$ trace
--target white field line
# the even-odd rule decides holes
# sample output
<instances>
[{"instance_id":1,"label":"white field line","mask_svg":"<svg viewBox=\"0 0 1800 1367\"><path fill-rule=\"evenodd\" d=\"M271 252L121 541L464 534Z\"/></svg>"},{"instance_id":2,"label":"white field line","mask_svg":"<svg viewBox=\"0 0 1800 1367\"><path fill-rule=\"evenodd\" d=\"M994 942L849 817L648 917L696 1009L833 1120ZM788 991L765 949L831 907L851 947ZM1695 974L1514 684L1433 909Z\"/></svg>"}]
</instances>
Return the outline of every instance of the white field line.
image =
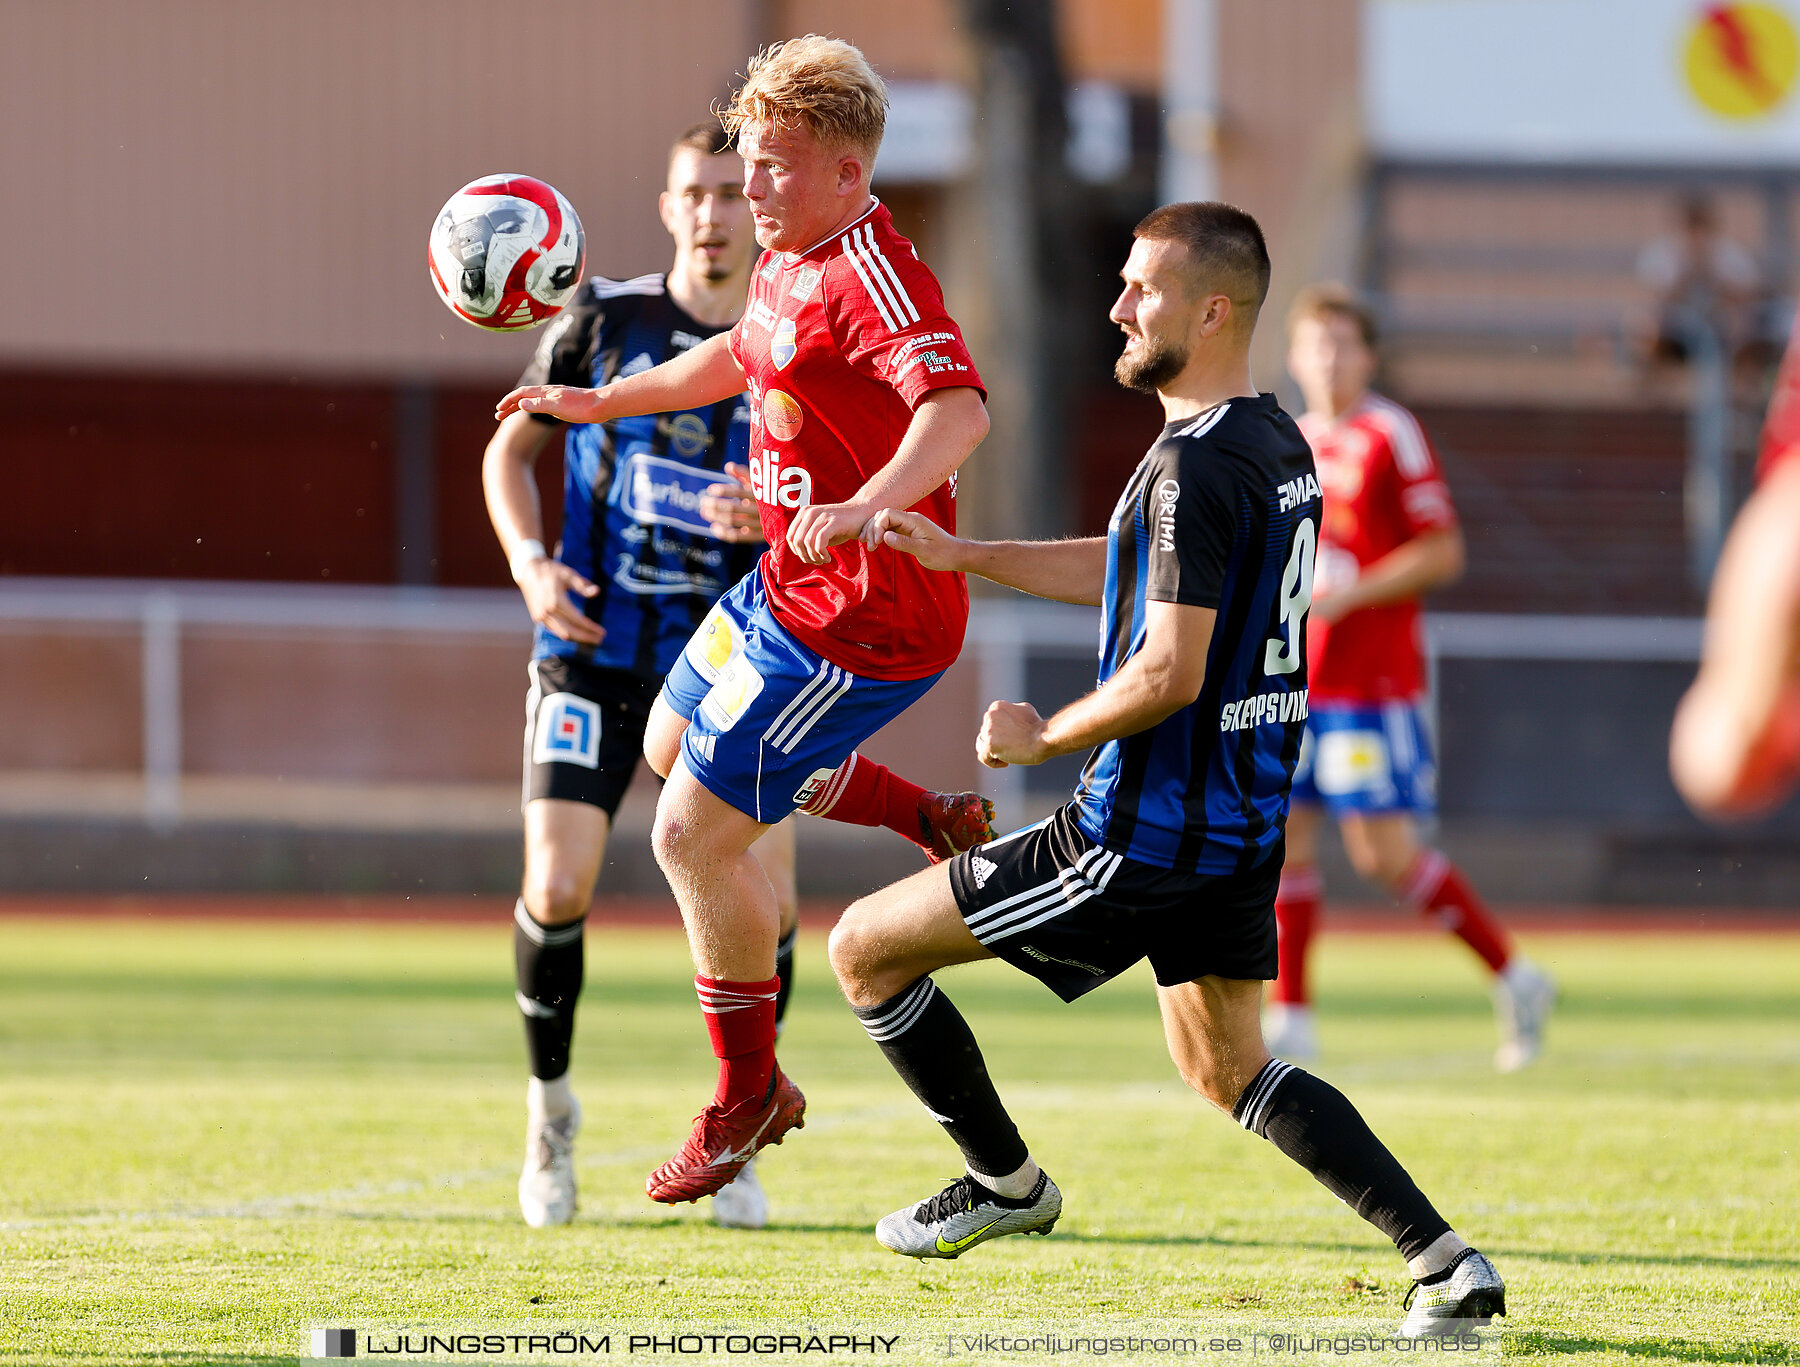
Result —
<instances>
[{"instance_id":1,"label":"white field line","mask_svg":"<svg viewBox=\"0 0 1800 1367\"><path fill-rule=\"evenodd\" d=\"M369 1217L383 1212L352 1204L373 1198L406 1196L512 1179L518 1169L510 1167L476 1169L424 1179L399 1179L386 1182L367 1182L325 1191L266 1196L243 1202L218 1205L171 1205L146 1209L99 1212L86 1215L30 1218L0 1221L0 1231L193 1221L273 1218L300 1211L321 1210L333 1214ZM577 1157L577 1168L594 1170L627 1164L652 1162L669 1155L668 1145L641 1145ZM816 1133L868 1121L891 1120L901 1113L900 1108L888 1106L808 1119L805 1132Z\"/></svg>"}]
</instances>

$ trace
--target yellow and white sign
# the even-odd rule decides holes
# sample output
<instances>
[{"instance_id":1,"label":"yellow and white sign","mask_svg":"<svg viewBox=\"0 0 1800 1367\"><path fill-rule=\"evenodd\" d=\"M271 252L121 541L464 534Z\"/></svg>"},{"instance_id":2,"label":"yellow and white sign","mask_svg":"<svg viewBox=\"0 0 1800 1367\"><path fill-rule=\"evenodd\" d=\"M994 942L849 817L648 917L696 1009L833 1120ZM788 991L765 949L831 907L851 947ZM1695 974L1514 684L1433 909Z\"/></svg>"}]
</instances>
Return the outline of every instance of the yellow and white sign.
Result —
<instances>
[{"instance_id":1,"label":"yellow and white sign","mask_svg":"<svg viewBox=\"0 0 1800 1367\"><path fill-rule=\"evenodd\" d=\"M1377 154L1400 158L1551 163L1800 165L1800 0L1365 0L1363 78L1369 140Z\"/></svg>"},{"instance_id":2,"label":"yellow and white sign","mask_svg":"<svg viewBox=\"0 0 1800 1367\"><path fill-rule=\"evenodd\" d=\"M1769 117L1787 101L1792 92L1800 59L1800 45L1791 19L1779 6L1767 3L1716 3L1701 5L1690 26L1683 56L1685 74L1690 90L1701 105L1717 115L1734 120L1757 120Z\"/></svg>"}]
</instances>

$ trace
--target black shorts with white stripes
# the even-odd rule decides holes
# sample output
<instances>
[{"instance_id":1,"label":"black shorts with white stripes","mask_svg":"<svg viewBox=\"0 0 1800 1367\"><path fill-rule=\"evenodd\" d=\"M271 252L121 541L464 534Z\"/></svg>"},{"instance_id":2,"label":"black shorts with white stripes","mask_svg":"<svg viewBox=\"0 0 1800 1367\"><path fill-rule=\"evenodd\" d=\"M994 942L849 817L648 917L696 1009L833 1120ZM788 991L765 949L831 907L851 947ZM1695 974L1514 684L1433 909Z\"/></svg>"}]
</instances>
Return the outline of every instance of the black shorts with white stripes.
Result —
<instances>
[{"instance_id":1,"label":"black shorts with white stripes","mask_svg":"<svg viewBox=\"0 0 1800 1367\"><path fill-rule=\"evenodd\" d=\"M646 723L659 686L627 671L599 667L562 656L531 661L524 744L524 803L543 798L587 803L614 816L641 759Z\"/></svg>"},{"instance_id":2,"label":"black shorts with white stripes","mask_svg":"<svg viewBox=\"0 0 1800 1367\"><path fill-rule=\"evenodd\" d=\"M1073 1001L1147 957L1161 986L1172 986L1212 974L1233 979L1274 979L1278 968L1274 902L1283 859L1279 845L1262 865L1246 873L1211 876L1182 874L1113 853L1087 839L1066 806L1049 819L958 855L949 865L952 888L962 915L976 939L997 956L1041 980L1065 1001Z\"/></svg>"}]
</instances>

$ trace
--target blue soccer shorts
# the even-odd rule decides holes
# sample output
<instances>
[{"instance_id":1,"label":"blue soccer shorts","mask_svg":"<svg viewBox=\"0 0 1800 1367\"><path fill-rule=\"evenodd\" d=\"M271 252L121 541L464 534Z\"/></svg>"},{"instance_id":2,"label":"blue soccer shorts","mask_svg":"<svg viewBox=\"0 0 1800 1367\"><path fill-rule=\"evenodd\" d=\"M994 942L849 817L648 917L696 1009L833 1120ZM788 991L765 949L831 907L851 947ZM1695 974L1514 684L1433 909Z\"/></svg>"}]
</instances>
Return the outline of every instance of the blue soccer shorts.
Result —
<instances>
[{"instance_id":1,"label":"blue soccer shorts","mask_svg":"<svg viewBox=\"0 0 1800 1367\"><path fill-rule=\"evenodd\" d=\"M942 674L901 682L860 677L826 660L791 636L777 621L766 603L760 571L755 569L714 604L666 678L662 692L669 706L689 721L681 747L685 766L711 793L758 821L776 823L804 804L859 745L925 694Z\"/></svg>"},{"instance_id":2,"label":"blue soccer shorts","mask_svg":"<svg viewBox=\"0 0 1800 1367\"><path fill-rule=\"evenodd\" d=\"M1429 815L1436 810L1436 771L1432 748L1418 703L1392 702L1373 704L1312 703L1291 790L1292 803L1322 804L1332 815L1402 813Z\"/></svg>"}]
</instances>

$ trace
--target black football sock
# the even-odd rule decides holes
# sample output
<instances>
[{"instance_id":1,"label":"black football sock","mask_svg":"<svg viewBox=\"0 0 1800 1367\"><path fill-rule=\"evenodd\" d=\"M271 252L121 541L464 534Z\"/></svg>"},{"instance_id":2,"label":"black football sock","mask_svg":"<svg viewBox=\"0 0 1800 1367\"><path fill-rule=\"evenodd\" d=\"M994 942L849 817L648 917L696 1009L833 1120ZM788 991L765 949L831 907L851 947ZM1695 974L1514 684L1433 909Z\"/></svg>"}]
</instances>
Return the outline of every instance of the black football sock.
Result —
<instances>
[{"instance_id":1,"label":"black football sock","mask_svg":"<svg viewBox=\"0 0 1800 1367\"><path fill-rule=\"evenodd\" d=\"M786 1012L793 984L794 964L794 954L798 928L797 924L779 939L776 952L776 973L779 983L776 1005L776 1026L779 1033Z\"/></svg>"},{"instance_id":2,"label":"black football sock","mask_svg":"<svg viewBox=\"0 0 1800 1367\"><path fill-rule=\"evenodd\" d=\"M959 1147L971 1172L1003 1177L1019 1170L1030 1154L995 1090L976 1041L964 1019L928 975L874 1008L853 1008L865 1028L903 1080Z\"/></svg>"},{"instance_id":3,"label":"black football sock","mask_svg":"<svg viewBox=\"0 0 1800 1367\"><path fill-rule=\"evenodd\" d=\"M562 1076L568 1069L576 1003L582 987L584 974L583 917L561 925L545 926L531 918L521 897L515 907L516 1000L523 1016L532 1076L549 1081Z\"/></svg>"},{"instance_id":4,"label":"black football sock","mask_svg":"<svg viewBox=\"0 0 1800 1367\"><path fill-rule=\"evenodd\" d=\"M1272 1058L1243 1091L1231 1112L1243 1127L1270 1140L1284 1154L1313 1174L1324 1186L1392 1240L1407 1260L1419 1254L1450 1228L1391 1153L1372 1132L1351 1102L1331 1085L1292 1065Z\"/></svg>"}]
</instances>

